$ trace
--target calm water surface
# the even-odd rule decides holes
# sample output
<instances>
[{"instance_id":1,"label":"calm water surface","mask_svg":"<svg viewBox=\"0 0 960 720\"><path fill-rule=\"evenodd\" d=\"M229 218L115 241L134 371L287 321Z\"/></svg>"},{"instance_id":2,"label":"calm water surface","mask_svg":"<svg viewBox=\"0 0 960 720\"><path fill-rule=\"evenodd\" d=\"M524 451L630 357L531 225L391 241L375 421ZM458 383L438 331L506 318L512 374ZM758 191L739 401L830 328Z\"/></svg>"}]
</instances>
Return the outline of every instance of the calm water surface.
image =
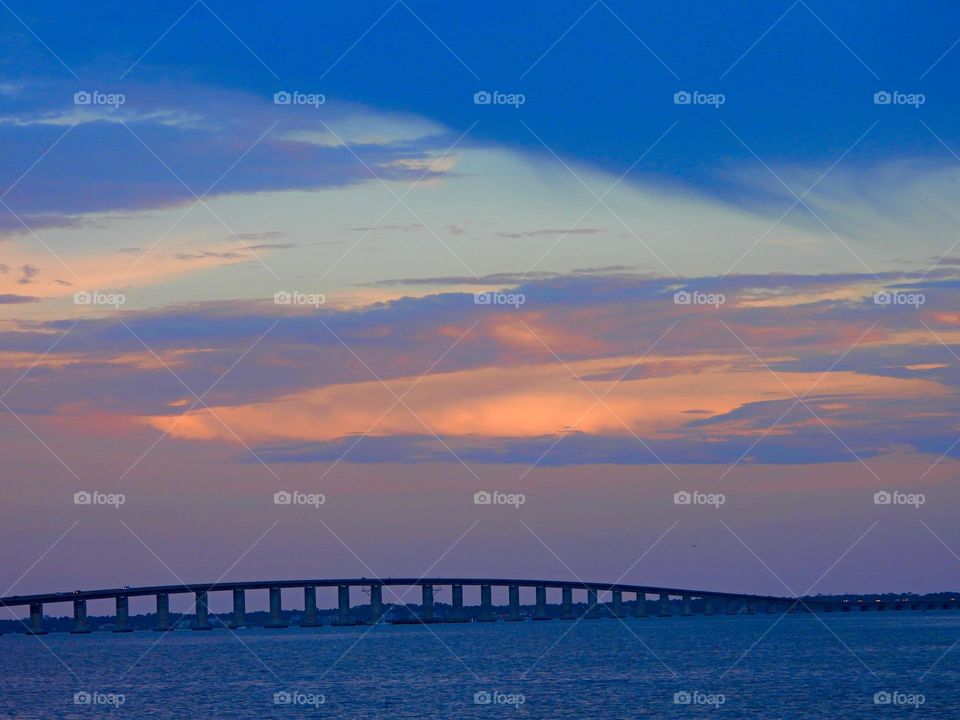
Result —
<instances>
[{"instance_id":1,"label":"calm water surface","mask_svg":"<svg viewBox=\"0 0 960 720\"><path fill-rule=\"evenodd\" d=\"M960 637L960 613L892 613L812 616L682 617L564 622L264 630L156 633L27 636L0 636L0 718L33 719L116 717L149 718L266 718L309 717L366 718L632 718L643 717L840 718L895 717L960 718L960 647L948 652ZM123 695L122 705L75 703L75 696L108 702ZM877 693L890 692L891 704L874 704Z\"/></svg>"}]
</instances>

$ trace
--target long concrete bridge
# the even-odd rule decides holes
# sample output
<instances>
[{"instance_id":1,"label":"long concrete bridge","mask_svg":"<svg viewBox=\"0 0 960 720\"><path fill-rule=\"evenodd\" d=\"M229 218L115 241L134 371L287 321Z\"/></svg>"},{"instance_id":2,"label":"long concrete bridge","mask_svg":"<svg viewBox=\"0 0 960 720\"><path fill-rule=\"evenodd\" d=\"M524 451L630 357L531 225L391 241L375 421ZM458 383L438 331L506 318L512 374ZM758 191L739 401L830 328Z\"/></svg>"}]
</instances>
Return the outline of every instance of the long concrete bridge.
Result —
<instances>
[{"instance_id":1,"label":"long concrete bridge","mask_svg":"<svg viewBox=\"0 0 960 720\"><path fill-rule=\"evenodd\" d=\"M787 612L833 612L901 610L935 610L960 608L959 599L882 601L840 601L815 598L796 598L614 583L498 578L360 578L283 580L160 585L0 597L0 608L30 607L27 634L45 634L44 605L73 603L74 634L91 633L87 618L87 601L109 599L115 600L114 632L130 632L129 597L155 596L156 608L156 631L171 631L170 595L193 594L196 615L191 627L195 630L212 630L208 606L209 593L232 592L233 610L228 627L234 628L246 626L246 592L264 590L269 593L269 628L285 628L280 591L292 588L303 590L302 627L319 627L321 622L316 602L317 588L337 587L338 606L333 625L343 626L382 622L388 609L383 603L383 586L421 587L420 612L393 622L470 622L464 612L463 587L480 587L480 604L476 622L495 622L492 600L492 587L508 588L508 603L505 621L522 621L520 588L535 589L535 606L531 620L549 620L547 590L560 591L559 619L624 617L628 608L634 617L693 615L695 610L704 615L724 614L728 615ZM350 589L359 587L370 593L367 620L356 619L350 603ZM441 619L434 614L434 588L451 587L450 614ZM578 616L574 612L573 591L585 594L586 610ZM630 608L624 607L624 593L635 596ZM599 602L599 593L610 593L610 602ZM671 599L679 600L678 613ZM652 608L647 596L653 595Z\"/></svg>"}]
</instances>

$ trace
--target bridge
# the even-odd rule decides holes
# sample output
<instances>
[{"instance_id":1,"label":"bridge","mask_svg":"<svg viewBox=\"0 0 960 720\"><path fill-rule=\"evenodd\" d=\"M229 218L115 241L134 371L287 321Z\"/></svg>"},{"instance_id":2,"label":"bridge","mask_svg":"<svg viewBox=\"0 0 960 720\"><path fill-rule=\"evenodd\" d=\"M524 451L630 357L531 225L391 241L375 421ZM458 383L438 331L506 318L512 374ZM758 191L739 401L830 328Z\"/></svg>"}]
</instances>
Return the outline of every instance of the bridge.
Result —
<instances>
[{"instance_id":1,"label":"bridge","mask_svg":"<svg viewBox=\"0 0 960 720\"><path fill-rule=\"evenodd\" d=\"M420 611L409 619L392 620L400 623L471 622L464 611L463 587L480 587L479 613L472 621L489 623L497 620L492 602L492 588L507 588L509 601L504 621L521 621L520 588L535 589L534 621L552 620L547 603L547 590L560 591L559 619L614 617L647 617L652 614L660 617L721 614L730 615L768 613L958 609L960 602L954 597L937 600L857 601L772 596L616 583L498 578L358 578L283 580L157 585L0 597L0 608L29 607L27 634L45 635L44 605L72 603L74 624L71 634L91 633L87 618L87 601L109 599L115 600L115 620L113 632L130 632L129 597L155 596L156 609L155 631L171 631L170 595L193 594L195 613L192 630L211 630L208 601L209 593L232 592L233 610L227 627L236 628L246 626L246 592L267 590L269 598L269 619L266 628L284 628L281 590L303 589L302 627L319 627L321 623L316 601L317 588L337 588L338 607L332 625L345 626L384 622L389 608L383 604L383 586L421 587ZM448 616L439 619L434 613L434 591L437 586L451 588L451 608ZM369 593L369 604L358 618L359 606L350 607L350 589L360 587ZM574 613L573 592L585 593L586 610L578 615ZM609 593L609 603L599 601L599 593ZM633 603L624 603L624 592L634 597Z\"/></svg>"}]
</instances>

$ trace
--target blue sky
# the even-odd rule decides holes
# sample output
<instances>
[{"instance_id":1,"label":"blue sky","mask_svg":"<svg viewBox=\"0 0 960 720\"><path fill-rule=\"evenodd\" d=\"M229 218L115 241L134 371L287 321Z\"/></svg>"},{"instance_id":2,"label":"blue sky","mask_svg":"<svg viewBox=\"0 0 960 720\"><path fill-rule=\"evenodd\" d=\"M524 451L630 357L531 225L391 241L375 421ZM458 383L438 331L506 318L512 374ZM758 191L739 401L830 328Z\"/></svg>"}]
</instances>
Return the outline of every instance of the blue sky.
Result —
<instances>
[{"instance_id":1,"label":"blue sky","mask_svg":"<svg viewBox=\"0 0 960 720\"><path fill-rule=\"evenodd\" d=\"M475 138L535 148L539 145L517 120L533 126L557 152L624 170L676 119L685 126L644 163L647 170L706 181L717 161L747 159L749 155L715 120L718 114L768 162L832 161L877 119L881 126L852 156L863 161L889 156L894 141L899 152L946 160L944 148L920 125L921 118L949 144L958 139L956 82L960 53L943 54L955 43L960 11L949 3L896 3L755 2L705 5L698 2L627 3L551 2L510 3L370 2L357 9L337 4L292 2L274 6L245 6L234 3L100 3L95 10L73 3L38 6L13 0L9 5L80 78L112 84L187 10L184 16L125 77L133 82L171 79L267 94L281 85L326 93L327 97L427 116L453 128L466 128L479 117L470 96L483 88L525 93L528 102L519 110L485 114ZM69 72L7 13L4 36L6 77L70 77ZM671 104L677 89L724 92L728 102L717 112L691 114ZM874 107L872 93L883 89L925 93L928 102L920 109Z\"/></svg>"}]
</instances>

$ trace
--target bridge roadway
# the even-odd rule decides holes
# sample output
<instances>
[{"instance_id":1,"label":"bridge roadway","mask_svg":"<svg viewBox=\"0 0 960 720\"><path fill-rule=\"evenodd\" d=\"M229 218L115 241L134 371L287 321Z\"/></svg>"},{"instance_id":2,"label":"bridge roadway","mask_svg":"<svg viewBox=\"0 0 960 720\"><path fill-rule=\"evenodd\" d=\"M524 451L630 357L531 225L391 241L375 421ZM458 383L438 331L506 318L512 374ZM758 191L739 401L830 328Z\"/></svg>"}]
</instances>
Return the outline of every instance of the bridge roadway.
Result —
<instances>
[{"instance_id":1,"label":"bridge roadway","mask_svg":"<svg viewBox=\"0 0 960 720\"><path fill-rule=\"evenodd\" d=\"M671 597L680 598L680 615L693 615L693 598L702 600L701 612L706 615L766 612L833 611L900 609L904 606L916 609L950 609L958 607L958 600L851 603L812 598L797 598L630 584L508 578L460 578L442 577L368 578L362 577L175 584L11 596L0 598L0 607L11 608L29 606L30 616L27 633L44 635L43 605L73 602L74 616L74 633L89 633L86 606L88 600L114 599L116 604L114 632L129 632L129 597L156 596L156 631L167 631L173 628L169 608L169 595L190 594L195 595L195 617L192 629L209 630L208 594L212 592L232 592L234 609L228 627L245 626L246 591L268 590L270 615L266 627L286 627L282 615L281 590L300 587L304 593L303 627L320 626L315 589L325 587L338 587L338 611L333 625L359 624L350 611L350 587L370 587L369 618L374 622L380 622L387 609L382 603L383 586L421 587L421 611L410 621L429 623L441 621L434 616L434 586L450 586L452 590L451 612L446 622L469 622L463 611L463 586L480 586L481 599L478 622L494 621L491 588L508 587L509 601L506 620L521 620L519 597L520 588L534 588L537 594L533 620L548 620L546 593L547 589L562 590L561 619L573 619L573 590L586 591L587 618L601 617L601 606L616 618L624 615L623 592L634 594L633 616L648 616L647 594L657 595L654 609L661 618L674 614ZM599 603L599 592L611 593L611 603Z\"/></svg>"}]
</instances>

